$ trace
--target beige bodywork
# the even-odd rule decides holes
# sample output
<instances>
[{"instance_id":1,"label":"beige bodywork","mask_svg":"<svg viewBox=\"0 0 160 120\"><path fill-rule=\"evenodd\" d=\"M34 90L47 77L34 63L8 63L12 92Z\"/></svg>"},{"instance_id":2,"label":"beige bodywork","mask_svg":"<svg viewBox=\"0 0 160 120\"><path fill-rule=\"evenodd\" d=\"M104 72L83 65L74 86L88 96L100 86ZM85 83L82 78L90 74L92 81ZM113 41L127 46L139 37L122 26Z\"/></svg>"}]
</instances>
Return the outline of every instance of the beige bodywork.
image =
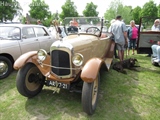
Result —
<instances>
[{"instance_id":1,"label":"beige bodywork","mask_svg":"<svg viewBox=\"0 0 160 120\"><path fill-rule=\"evenodd\" d=\"M74 80L79 76L79 74L83 81L89 82L93 82L97 76L98 72L99 74L100 69L109 70L113 59L114 49L115 44L114 41L110 40L108 36L102 38L95 35L91 35L83 33L79 34L76 34L70 35L64 38L62 42L66 42L70 43L73 47L74 51L74 53L79 53L83 55L84 59L83 65L79 67L77 67L72 64L73 67L76 68L81 68L79 69L73 70L73 74L72 77L68 78L61 78L56 75L53 73L51 73L50 61L50 56L48 55L46 60L42 63L47 65L40 65L37 61L37 55L35 51L33 52L29 52L19 57L15 63L14 64L14 68L17 70L24 66L27 62L31 62L35 64L46 78L48 80L53 80L66 83L69 83Z\"/></svg>"}]
</instances>

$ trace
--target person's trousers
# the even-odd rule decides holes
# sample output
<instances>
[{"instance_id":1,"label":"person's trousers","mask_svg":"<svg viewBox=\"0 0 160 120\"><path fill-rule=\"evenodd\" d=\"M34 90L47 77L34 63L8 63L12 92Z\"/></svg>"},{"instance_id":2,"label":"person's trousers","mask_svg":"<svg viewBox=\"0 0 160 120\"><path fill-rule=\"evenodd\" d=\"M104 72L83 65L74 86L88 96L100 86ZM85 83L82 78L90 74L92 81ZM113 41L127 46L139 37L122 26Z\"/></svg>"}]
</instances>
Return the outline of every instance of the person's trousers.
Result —
<instances>
[{"instance_id":1,"label":"person's trousers","mask_svg":"<svg viewBox=\"0 0 160 120\"><path fill-rule=\"evenodd\" d=\"M153 45L151 46L152 52L154 57L158 57L156 58L160 60L160 46L158 45Z\"/></svg>"}]
</instances>

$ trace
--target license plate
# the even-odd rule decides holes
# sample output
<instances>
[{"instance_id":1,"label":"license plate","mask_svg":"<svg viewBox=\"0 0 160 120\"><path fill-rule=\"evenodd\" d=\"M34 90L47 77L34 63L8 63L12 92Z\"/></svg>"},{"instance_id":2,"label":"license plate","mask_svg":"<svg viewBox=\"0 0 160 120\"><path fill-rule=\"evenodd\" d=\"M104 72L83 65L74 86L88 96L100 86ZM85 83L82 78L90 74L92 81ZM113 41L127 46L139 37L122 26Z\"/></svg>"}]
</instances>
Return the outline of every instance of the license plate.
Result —
<instances>
[{"instance_id":1,"label":"license plate","mask_svg":"<svg viewBox=\"0 0 160 120\"><path fill-rule=\"evenodd\" d=\"M67 84L55 81L49 81L48 79L47 84L47 85L59 88L68 89L69 89L69 84Z\"/></svg>"}]
</instances>

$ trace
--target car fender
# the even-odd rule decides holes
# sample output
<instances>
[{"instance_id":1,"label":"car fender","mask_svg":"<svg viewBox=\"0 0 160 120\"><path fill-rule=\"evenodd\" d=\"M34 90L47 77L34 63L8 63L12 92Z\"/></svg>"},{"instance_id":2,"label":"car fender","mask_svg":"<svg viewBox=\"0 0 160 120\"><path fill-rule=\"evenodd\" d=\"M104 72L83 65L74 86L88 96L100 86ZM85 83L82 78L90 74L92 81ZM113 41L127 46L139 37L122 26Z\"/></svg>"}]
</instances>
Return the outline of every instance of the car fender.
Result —
<instances>
[{"instance_id":1,"label":"car fender","mask_svg":"<svg viewBox=\"0 0 160 120\"><path fill-rule=\"evenodd\" d=\"M88 60L86 64L85 64L83 68L80 76L82 80L89 83L93 82L96 78L100 70L100 69L105 67L107 71L107 68L103 59L97 58L93 58L89 60Z\"/></svg>"},{"instance_id":2,"label":"car fender","mask_svg":"<svg viewBox=\"0 0 160 120\"><path fill-rule=\"evenodd\" d=\"M31 58L36 55L37 55L37 51L31 51L26 53L25 53L22 55L15 61L13 66L15 70L18 70L19 69L26 64L26 62L30 61L31 63L32 59L29 58Z\"/></svg>"}]
</instances>

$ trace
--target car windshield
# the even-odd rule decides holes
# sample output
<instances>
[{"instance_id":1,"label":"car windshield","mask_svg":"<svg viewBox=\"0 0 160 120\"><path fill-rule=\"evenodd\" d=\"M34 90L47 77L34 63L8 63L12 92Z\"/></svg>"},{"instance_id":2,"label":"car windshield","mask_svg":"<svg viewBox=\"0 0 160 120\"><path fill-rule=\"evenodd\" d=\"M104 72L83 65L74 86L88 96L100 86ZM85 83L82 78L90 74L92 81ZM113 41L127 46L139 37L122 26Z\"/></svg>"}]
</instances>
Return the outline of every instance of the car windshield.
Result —
<instances>
[{"instance_id":1,"label":"car windshield","mask_svg":"<svg viewBox=\"0 0 160 120\"><path fill-rule=\"evenodd\" d=\"M2 40L7 39L12 40L16 40L21 38L20 32L20 28L16 27L8 26L0 26L0 39Z\"/></svg>"},{"instance_id":2,"label":"car windshield","mask_svg":"<svg viewBox=\"0 0 160 120\"><path fill-rule=\"evenodd\" d=\"M99 17L68 17L63 20L65 21L63 21L65 26L66 30L65 30L67 34L70 33L79 33L83 32L81 33L97 34L97 32L100 32L101 20Z\"/></svg>"}]
</instances>

